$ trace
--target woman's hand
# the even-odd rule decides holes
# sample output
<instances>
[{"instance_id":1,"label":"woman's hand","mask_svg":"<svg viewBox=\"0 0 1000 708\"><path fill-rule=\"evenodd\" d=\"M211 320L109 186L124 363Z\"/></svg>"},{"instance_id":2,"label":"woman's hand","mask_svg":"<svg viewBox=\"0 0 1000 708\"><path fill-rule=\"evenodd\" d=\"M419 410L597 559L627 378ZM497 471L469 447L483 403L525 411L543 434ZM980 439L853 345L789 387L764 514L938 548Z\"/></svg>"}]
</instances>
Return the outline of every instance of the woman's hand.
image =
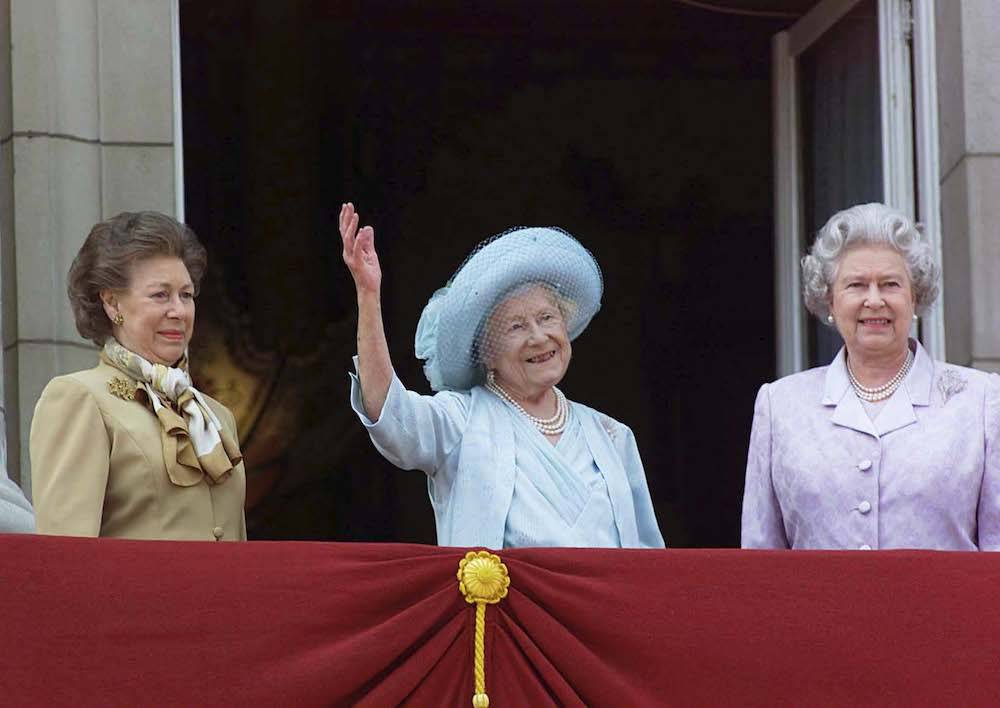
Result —
<instances>
[{"instance_id":1,"label":"woman's hand","mask_svg":"<svg viewBox=\"0 0 1000 708\"><path fill-rule=\"evenodd\" d=\"M358 303L358 368L364 408L369 419L375 422L379 419L392 381L393 370L385 335L381 312L380 293L382 273L374 245L374 229L369 225L358 231L359 218L352 203L342 204L339 227L343 242L343 258L355 281Z\"/></svg>"},{"instance_id":2,"label":"woman's hand","mask_svg":"<svg viewBox=\"0 0 1000 708\"><path fill-rule=\"evenodd\" d=\"M367 225L358 231L359 217L351 202L342 205L339 220L339 228L343 243L343 259L352 274L358 294L376 294L380 292L382 274L377 254L374 247L374 228Z\"/></svg>"}]
</instances>

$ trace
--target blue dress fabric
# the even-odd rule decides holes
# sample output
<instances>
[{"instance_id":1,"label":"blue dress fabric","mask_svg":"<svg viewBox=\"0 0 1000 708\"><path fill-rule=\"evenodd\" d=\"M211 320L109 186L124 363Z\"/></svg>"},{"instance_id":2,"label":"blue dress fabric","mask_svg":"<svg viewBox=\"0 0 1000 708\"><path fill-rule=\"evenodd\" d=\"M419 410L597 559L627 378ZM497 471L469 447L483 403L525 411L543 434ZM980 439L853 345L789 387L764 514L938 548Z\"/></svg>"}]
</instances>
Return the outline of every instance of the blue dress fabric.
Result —
<instances>
[{"instance_id":1,"label":"blue dress fabric","mask_svg":"<svg viewBox=\"0 0 1000 708\"><path fill-rule=\"evenodd\" d=\"M515 458L515 476L513 496L504 531L504 547L548 546L555 547L621 547L607 484L589 449L578 417L571 412L567 428L557 443L553 445L519 413L514 416Z\"/></svg>"},{"instance_id":2,"label":"blue dress fabric","mask_svg":"<svg viewBox=\"0 0 1000 708\"><path fill-rule=\"evenodd\" d=\"M445 546L500 548L531 545L664 548L633 433L627 426L580 403L571 403L571 425L555 448L507 403L479 385L465 392L443 391L429 397L408 391L394 374L380 418L374 422L366 417L357 376L351 373L351 404L380 453L397 467L425 471L437 528L438 544Z\"/></svg>"}]
</instances>

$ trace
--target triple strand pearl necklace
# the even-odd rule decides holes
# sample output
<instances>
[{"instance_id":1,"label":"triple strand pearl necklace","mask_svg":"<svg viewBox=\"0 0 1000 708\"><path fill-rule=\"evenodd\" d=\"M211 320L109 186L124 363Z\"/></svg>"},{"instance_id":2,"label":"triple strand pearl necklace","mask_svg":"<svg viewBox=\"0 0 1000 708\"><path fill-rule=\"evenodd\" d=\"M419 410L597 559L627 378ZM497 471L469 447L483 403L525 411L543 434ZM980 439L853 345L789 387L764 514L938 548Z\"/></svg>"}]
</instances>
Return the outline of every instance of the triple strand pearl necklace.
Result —
<instances>
[{"instance_id":1,"label":"triple strand pearl necklace","mask_svg":"<svg viewBox=\"0 0 1000 708\"><path fill-rule=\"evenodd\" d=\"M886 383L880 386L871 388L864 386L858 381L853 372L849 360L846 362L850 381L857 396L862 399L869 402L877 402L890 397L898 389L912 365L914 358L912 351L908 350L906 359L897 373Z\"/></svg>"},{"instance_id":2,"label":"triple strand pearl necklace","mask_svg":"<svg viewBox=\"0 0 1000 708\"><path fill-rule=\"evenodd\" d=\"M488 379L485 386L488 390L509 403L523 415L544 435L551 436L563 434L567 426L569 407L567 400L564 395L557 387L552 387L556 398L556 412L552 417L543 419L529 414L521 405L493 380Z\"/></svg>"}]
</instances>

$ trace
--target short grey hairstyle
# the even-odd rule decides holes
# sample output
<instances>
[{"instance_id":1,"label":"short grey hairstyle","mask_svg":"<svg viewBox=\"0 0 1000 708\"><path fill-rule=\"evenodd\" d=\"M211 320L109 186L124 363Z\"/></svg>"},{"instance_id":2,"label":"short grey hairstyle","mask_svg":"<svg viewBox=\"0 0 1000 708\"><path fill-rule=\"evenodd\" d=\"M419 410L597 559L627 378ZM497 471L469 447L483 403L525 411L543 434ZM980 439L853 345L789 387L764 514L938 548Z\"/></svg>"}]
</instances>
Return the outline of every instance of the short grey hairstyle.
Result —
<instances>
[{"instance_id":1,"label":"short grey hairstyle","mask_svg":"<svg viewBox=\"0 0 1000 708\"><path fill-rule=\"evenodd\" d=\"M895 249L905 260L915 301L915 312L922 315L933 303L939 294L940 268L934 258L931 247L921 226L899 211L880 203L869 203L850 207L833 215L819 231L810 252L801 260L804 299L806 308L825 323L830 311L830 287L835 279L840 262L845 253L853 247L865 245L883 245Z\"/></svg>"}]
</instances>

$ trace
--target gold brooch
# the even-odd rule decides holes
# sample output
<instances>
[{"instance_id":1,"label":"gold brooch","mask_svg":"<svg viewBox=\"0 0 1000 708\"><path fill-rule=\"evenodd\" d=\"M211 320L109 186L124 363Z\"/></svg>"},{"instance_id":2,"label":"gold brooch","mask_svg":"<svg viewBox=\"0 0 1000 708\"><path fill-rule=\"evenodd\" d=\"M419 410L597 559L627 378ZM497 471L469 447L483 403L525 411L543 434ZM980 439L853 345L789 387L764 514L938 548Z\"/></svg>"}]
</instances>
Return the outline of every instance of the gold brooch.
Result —
<instances>
[{"instance_id":1,"label":"gold brooch","mask_svg":"<svg viewBox=\"0 0 1000 708\"><path fill-rule=\"evenodd\" d=\"M111 393L113 395L127 401L134 400L137 387L134 383L128 380L117 377L108 382L108 386Z\"/></svg>"}]
</instances>

